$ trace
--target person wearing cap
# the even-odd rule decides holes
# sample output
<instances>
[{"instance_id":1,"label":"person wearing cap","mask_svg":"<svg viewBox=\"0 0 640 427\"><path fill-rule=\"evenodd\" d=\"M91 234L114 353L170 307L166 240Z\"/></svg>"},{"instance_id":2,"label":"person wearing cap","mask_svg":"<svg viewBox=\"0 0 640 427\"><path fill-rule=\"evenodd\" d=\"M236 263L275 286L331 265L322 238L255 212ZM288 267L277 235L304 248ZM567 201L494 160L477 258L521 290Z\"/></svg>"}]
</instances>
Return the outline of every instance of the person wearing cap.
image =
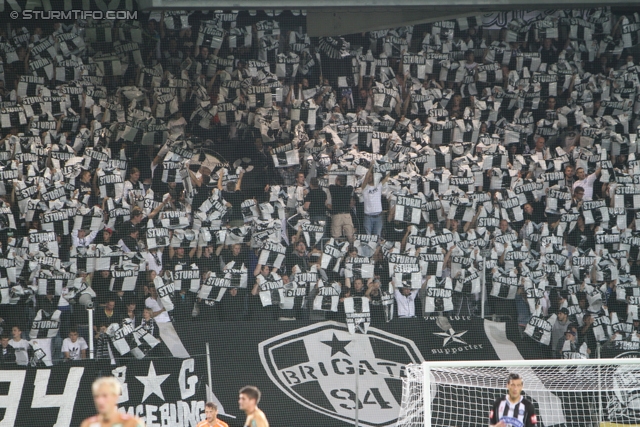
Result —
<instances>
[{"instance_id":1,"label":"person wearing cap","mask_svg":"<svg viewBox=\"0 0 640 427\"><path fill-rule=\"evenodd\" d=\"M578 352L579 350L577 334L577 329L573 323L567 329L564 334L564 336L559 339L557 346L558 352L554 355L558 358L563 358L563 350L566 342L569 341L570 343L569 350L567 351L574 352Z\"/></svg>"},{"instance_id":2,"label":"person wearing cap","mask_svg":"<svg viewBox=\"0 0 640 427\"><path fill-rule=\"evenodd\" d=\"M96 237L93 243L100 244L107 246L115 244L114 240L111 238L113 238L114 230L110 228L104 228L101 233L99 233Z\"/></svg>"},{"instance_id":3,"label":"person wearing cap","mask_svg":"<svg viewBox=\"0 0 640 427\"><path fill-rule=\"evenodd\" d=\"M392 279L390 283L393 289L396 303L397 314L398 318L411 318L416 316L416 306L415 302L418 296L420 289L412 289L410 284L404 281L400 283L394 283L396 279ZM422 289L424 289L427 282L424 281Z\"/></svg>"},{"instance_id":4,"label":"person wearing cap","mask_svg":"<svg viewBox=\"0 0 640 427\"><path fill-rule=\"evenodd\" d=\"M557 319L552 328L551 335L552 352L555 356L559 350L558 347L559 342L563 337L570 323L569 318L569 310L565 307L561 307L557 314Z\"/></svg>"}]
</instances>

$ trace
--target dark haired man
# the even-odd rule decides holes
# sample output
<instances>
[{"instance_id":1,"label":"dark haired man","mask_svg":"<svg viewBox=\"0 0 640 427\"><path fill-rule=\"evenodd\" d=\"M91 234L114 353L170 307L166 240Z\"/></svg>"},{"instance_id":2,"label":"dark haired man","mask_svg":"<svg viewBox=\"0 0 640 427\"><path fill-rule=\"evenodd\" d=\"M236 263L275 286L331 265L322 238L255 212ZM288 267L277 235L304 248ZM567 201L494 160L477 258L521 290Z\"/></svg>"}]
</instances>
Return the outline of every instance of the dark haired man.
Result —
<instances>
[{"instance_id":1,"label":"dark haired man","mask_svg":"<svg viewBox=\"0 0 640 427\"><path fill-rule=\"evenodd\" d=\"M499 398L494 403L490 415L490 427L532 427L537 426L537 418L533 403L522 395L523 383L523 378L518 374L512 373L508 375L507 384L507 394Z\"/></svg>"},{"instance_id":2,"label":"dark haired man","mask_svg":"<svg viewBox=\"0 0 640 427\"><path fill-rule=\"evenodd\" d=\"M213 402L207 402L205 405L205 420L198 423L196 427L228 427L227 423L222 421L217 418L218 412L217 405Z\"/></svg>"},{"instance_id":3,"label":"dark haired man","mask_svg":"<svg viewBox=\"0 0 640 427\"><path fill-rule=\"evenodd\" d=\"M261 397L261 393L257 387L253 386L244 386L239 393L239 406L242 411L244 411L247 416L245 423L245 427L269 427L269 424L264 413L257 407Z\"/></svg>"}]
</instances>

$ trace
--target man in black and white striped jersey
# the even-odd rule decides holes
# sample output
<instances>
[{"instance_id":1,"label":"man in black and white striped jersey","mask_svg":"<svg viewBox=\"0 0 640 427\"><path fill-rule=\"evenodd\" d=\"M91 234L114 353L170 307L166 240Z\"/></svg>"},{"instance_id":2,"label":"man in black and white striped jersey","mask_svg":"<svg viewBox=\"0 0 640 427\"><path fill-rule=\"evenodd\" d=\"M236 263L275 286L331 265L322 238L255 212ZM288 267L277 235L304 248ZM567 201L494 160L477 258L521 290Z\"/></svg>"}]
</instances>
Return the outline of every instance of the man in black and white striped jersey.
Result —
<instances>
[{"instance_id":1,"label":"man in black and white striped jersey","mask_svg":"<svg viewBox=\"0 0 640 427\"><path fill-rule=\"evenodd\" d=\"M533 427L538 425L537 417L533 403L522 395L523 383L523 379L519 374L510 373L507 382L507 394L499 398L494 402L490 415L490 427Z\"/></svg>"}]
</instances>

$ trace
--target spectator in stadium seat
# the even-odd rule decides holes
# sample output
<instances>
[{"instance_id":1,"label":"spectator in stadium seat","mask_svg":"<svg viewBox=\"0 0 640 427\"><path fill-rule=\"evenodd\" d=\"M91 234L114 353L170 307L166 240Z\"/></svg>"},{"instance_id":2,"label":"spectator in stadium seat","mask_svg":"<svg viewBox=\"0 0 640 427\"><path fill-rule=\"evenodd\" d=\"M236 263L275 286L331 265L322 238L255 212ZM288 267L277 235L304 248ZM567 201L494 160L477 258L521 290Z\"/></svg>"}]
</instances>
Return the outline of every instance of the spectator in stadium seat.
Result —
<instances>
[{"instance_id":1,"label":"spectator in stadium seat","mask_svg":"<svg viewBox=\"0 0 640 427\"><path fill-rule=\"evenodd\" d=\"M594 186L596 179L600 176L602 168L598 167L594 173L587 176L584 168L580 167L576 169L576 179L573 184L573 189L581 186L584 190L584 201L591 201L593 198L594 190Z\"/></svg>"},{"instance_id":2,"label":"spectator in stadium seat","mask_svg":"<svg viewBox=\"0 0 640 427\"><path fill-rule=\"evenodd\" d=\"M394 285L394 295L396 302L397 312L398 318L409 318L416 317L416 299L418 295L419 289L412 289L406 286L398 286Z\"/></svg>"},{"instance_id":3,"label":"spectator in stadium seat","mask_svg":"<svg viewBox=\"0 0 640 427\"><path fill-rule=\"evenodd\" d=\"M567 328L570 323L568 316L570 311L566 308L561 308L558 312L556 321L552 327L551 336L551 349L554 356L556 358L559 350L558 346L560 339L562 339Z\"/></svg>"},{"instance_id":4,"label":"spectator in stadium seat","mask_svg":"<svg viewBox=\"0 0 640 427\"><path fill-rule=\"evenodd\" d=\"M547 64L551 64L556 63L558 55L558 50L553 43L553 39L549 38L545 38L542 45L538 51L541 56L541 62Z\"/></svg>"},{"instance_id":5,"label":"spectator in stadium seat","mask_svg":"<svg viewBox=\"0 0 640 427\"><path fill-rule=\"evenodd\" d=\"M349 242L353 241L354 228L351 216L351 208L353 205L353 187L346 185L346 177L342 175L338 175L335 180L336 184L328 186L331 197L331 201L327 202L327 206L331 212L331 236L336 239L346 238Z\"/></svg>"},{"instance_id":6,"label":"spectator in stadium seat","mask_svg":"<svg viewBox=\"0 0 640 427\"><path fill-rule=\"evenodd\" d=\"M327 210L326 206L327 194L323 189L319 188L318 179L315 177L310 179L310 189L304 199L303 209L309 213L310 219L312 222L325 221L327 220L326 211Z\"/></svg>"},{"instance_id":7,"label":"spectator in stadium seat","mask_svg":"<svg viewBox=\"0 0 640 427\"><path fill-rule=\"evenodd\" d=\"M223 199L227 202L230 207L229 220L229 225L232 227L240 227L244 225L244 219L242 214L241 205L245 198L242 192L242 181L244 173L244 170L240 172L237 182L228 182L225 191L222 184L224 175L223 171L219 173L218 188L222 193Z\"/></svg>"},{"instance_id":8,"label":"spectator in stadium seat","mask_svg":"<svg viewBox=\"0 0 640 427\"><path fill-rule=\"evenodd\" d=\"M167 323L171 321L171 319L166 309L162 304L162 302L158 295L157 291L154 284L150 283L147 287L149 291L149 295L145 301L145 305L146 309L150 310L150 315L153 321L157 323ZM147 315L143 313L143 316L147 316Z\"/></svg>"},{"instance_id":9,"label":"spectator in stadium seat","mask_svg":"<svg viewBox=\"0 0 640 427\"><path fill-rule=\"evenodd\" d=\"M108 326L104 323L96 325L98 329L95 335L95 359L112 359L115 353L117 354L116 350L114 349L112 345L110 336L106 332ZM113 362L115 365L115 360Z\"/></svg>"},{"instance_id":10,"label":"spectator in stadium seat","mask_svg":"<svg viewBox=\"0 0 640 427\"><path fill-rule=\"evenodd\" d=\"M518 319L518 326L520 333L520 337L524 336L524 330L528 324L531 317L530 309L528 303L526 299L526 292L523 286L519 286L516 296L516 307Z\"/></svg>"},{"instance_id":11,"label":"spectator in stadium seat","mask_svg":"<svg viewBox=\"0 0 640 427\"><path fill-rule=\"evenodd\" d=\"M94 230L87 233L87 230L72 230L72 242L74 247L83 246L87 246L91 244L94 240L98 234L98 230Z\"/></svg>"},{"instance_id":12,"label":"spectator in stadium seat","mask_svg":"<svg viewBox=\"0 0 640 427\"><path fill-rule=\"evenodd\" d=\"M0 339L0 364L5 365L9 364L13 366L16 362L16 357L15 350L9 343L9 338L8 334L3 333Z\"/></svg>"},{"instance_id":13,"label":"spectator in stadium seat","mask_svg":"<svg viewBox=\"0 0 640 427\"><path fill-rule=\"evenodd\" d=\"M139 227L132 223L128 225L127 229L123 229L123 235L118 243L119 245L125 253L134 252L138 252L140 249L138 245L139 231Z\"/></svg>"},{"instance_id":14,"label":"spectator in stadium seat","mask_svg":"<svg viewBox=\"0 0 640 427\"><path fill-rule=\"evenodd\" d=\"M96 237L94 241L95 244L101 244L107 246L109 246L118 243L113 241L112 237L114 233L114 230L110 228L104 228Z\"/></svg>"},{"instance_id":15,"label":"spectator in stadium seat","mask_svg":"<svg viewBox=\"0 0 640 427\"><path fill-rule=\"evenodd\" d=\"M583 215L580 215L577 220L576 225L567 237L567 243L583 251L590 249L595 250L595 234L591 227L586 225Z\"/></svg>"},{"instance_id":16,"label":"spectator in stadium seat","mask_svg":"<svg viewBox=\"0 0 640 427\"><path fill-rule=\"evenodd\" d=\"M555 356L557 358L564 358L563 351L565 348L565 343L568 342L568 347L566 351L574 353L578 352L580 348L578 340L576 328L568 327L563 337L560 338L557 347L558 350Z\"/></svg>"},{"instance_id":17,"label":"spectator in stadium seat","mask_svg":"<svg viewBox=\"0 0 640 427\"><path fill-rule=\"evenodd\" d=\"M126 305L126 313L123 319L128 321L135 327L140 326L142 319L142 311L137 309L137 305L135 300L129 299Z\"/></svg>"},{"instance_id":18,"label":"spectator in stadium seat","mask_svg":"<svg viewBox=\"0 0 640 427\"><path fill-rule=\"evenodd\" d=\"M362 194L364 205L364 225L365 234L381 236L383 225L382 198L382 186L383 182L379 182L376 186L374 182L373 173L373 165L372 165L363 180L361 187Z\"/></svg>"},{"instance_id":19,"label":"spectator in stadium seat","mask_svg":"<svg viewBox=\"0 0 640 427\"><path fill-rule=\"evenodd\" d=\"M585 194L584 188L578 186L573 189L572 206L576 208L577 209L581 209L583 201L584 201L584 192Z\"/></svg>"},{"instance_id":20,"label":"spectator in stadium seat","mask_svg":"<svg viewBox=\"0 0 640 427\"><path fill-rule=\"evenodd\" d=\"M564 172L564 178L566 186L573 188L573 184L575 181L575 170L573 166L569 165L565 167Z\"/></svg>"},{"instance_id":21,"label":"spectator in stadium seat","mask_svg":"<svg viewBox=\"0 0 640 427\"><path fill-rule=\"evenodd\" d=\"M79 360L86 359L88 346L83 337L79 337L77 329L73 328L69 332L69 336L65 338L63 342L61 351L63 354L65 360L72 360L76 361Z\"/></svg>"},{"instance_id":22,"label":"spectator in stadium seat","mask_svg":"<svg viewBox=\"0 0 640 427\"><path fill-rule=\"evenodd\" d=\"M222 249L220 255L220 268L222 269L228 264L233 261L235 266L240 266L243 264L248 267L248 256L246 248L242 244L236 243L238 244L234 244L229 248Z\"/></svg>"},{"instance_id":23,"label":"spectator in stadium seat","mask_svg":"<svg viewBox=\"0 0 640 427\"><path fill-rule=\"evenodd\" d=\"M104 306L96 310L94 317L94 332L97 332L97 325L103 323L109 325L116 323L120 323L122 317L120 313L116 311L115 307L116 305L114 297L109 297L106 302Z\"/></svg>"},{"instance_id":24,"label":"spectator in stadium seat","mask_svg":"<svg viewBox=\"0 0 640 427\"><path fill-rule=\"evenodd\" d=\"M157 325L158 321L158 315L154 315L153 309L150 307L145 307L143 311L141 322L142 327L150 334L156 339L160 339L160 333L159 329Z\"/></svg>"},{"instance_id":25,"label":"spectator in stadium seat","mask_svg":"<svg viewBox=\"0 0 640 427\"><path fill-rule=\"evenodd\" d=\"M597 340L596 340L593 328L594 319L592 313L586 313L583 317L583 324L579 331L578 336L580 345L586 341L589 352L592 356L596 354L597 348Z\"/></svg>"},{"instance_id":26,"label":"spectator in stadium seat","mask_svg":"<svg viewBox=\"0 0 640 427\"><path fill-rule=\"evenodd\" d=\"M20 326L13 326L12 331L12 338L8 343L15 349L16 363L21 366L26 366L29 361L29 353L31 349L30 345L22 336L22 332Z\"/></svg>"},{"instance_id":27,"label":"spectator in stadium seat","mask_svg":"<svg viewBox=\"0 0 640 427\"><path fill-rule=\"evenodd\" d=\"M547 145L545 138L540 136L535 140L534 148L528 148L528 154L530 154L536 158L542 160L547 160L551 159L551 153Z\"/></svg>"},{"instance_id":28,"label":"spectator in stadium seat","mask_svg":"<svg viewBox=\"0 0 640 427\"><path fill-rule=\"evenodd\" d=\"M210 244L206 246L198 246L196 253L196 262L202 275L206 274L208 272L213 272L220 273L221 271L219 264L219 257L216 256L216 250L213 244Z\"/></svg>"}]
</instances>

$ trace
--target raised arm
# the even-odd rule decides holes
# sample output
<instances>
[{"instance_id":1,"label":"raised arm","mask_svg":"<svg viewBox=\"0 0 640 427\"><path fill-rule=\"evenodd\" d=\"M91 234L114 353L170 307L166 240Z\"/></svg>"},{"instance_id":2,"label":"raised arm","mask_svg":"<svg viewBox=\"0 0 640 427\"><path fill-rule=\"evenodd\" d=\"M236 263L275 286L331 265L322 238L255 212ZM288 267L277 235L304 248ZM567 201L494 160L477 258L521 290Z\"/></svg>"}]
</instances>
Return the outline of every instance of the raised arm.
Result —
<instances>
[{"instance_id":1,"label":"raised arm","mask_svg":"<svg viewBox=\"0 0 640 427\"><path fill-rule=\"evenodd\" d=\"M373 162L366 174L361 185L361 189L365 190L363 189L368 185L373 184Z\"/></svg>"},{"instance_id":2,"label":"raised arm","mask_svg":"<svg viewBox=\"0 0 640 427\"><path fill-rule=\"evenodd\" d=\"M222 170L220 171L219 172L219 177L217 185L217 187L219 191L223 191L223 187L222 183L223 179L223 175L224 175Z\"/></svg>"},{"instance_id":3,"label":"raised arm","mask_svg":"<svg viewBox=\"0 0 640 427\"><path fill-rule=\"evenodd\" d=\"M171 201L171 196L169 196L161 202L149 215L148 217L149 219L153 219L165 206L167 203Z\"/></svg>"},{"instance_id":4,"label":"raised arm","mask_svg":"<svg viewBox=\"0 0 640 427\"><path fill-rule=\"evenodd\" d=\"M241 191L241 187L243 178L245 172L243 169L240 173L238 180L236 184L236 186L235 190L237 191Z\"/></svg>"}]
</instances>

